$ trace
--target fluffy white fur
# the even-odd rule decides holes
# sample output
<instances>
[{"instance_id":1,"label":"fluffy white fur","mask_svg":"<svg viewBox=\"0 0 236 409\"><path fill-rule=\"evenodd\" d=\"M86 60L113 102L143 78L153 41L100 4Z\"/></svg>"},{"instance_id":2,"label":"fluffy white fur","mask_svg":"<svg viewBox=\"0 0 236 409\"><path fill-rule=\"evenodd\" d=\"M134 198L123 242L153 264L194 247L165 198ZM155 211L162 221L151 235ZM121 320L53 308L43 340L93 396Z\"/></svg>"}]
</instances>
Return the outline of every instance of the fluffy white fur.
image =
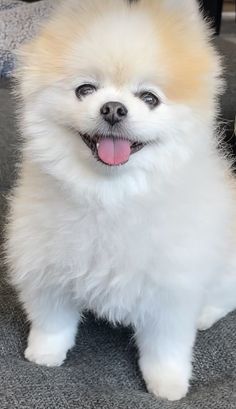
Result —
<instances>
[{"instance_id":1,"label":"fluffy white fur","mask_svg":"<svg viewBox=\"0 0 236 409\"><path fill-rule=\"evenodd\" d=\"M149 391L160 397L175 400L186 396L191 375L191 357L197 328L205 329L236 307L235 207L235 190L228 164L217 151L214 132L214 104L203 106L182 101L170 100L153 76L155 52L152 23L143 10L134 5L132 10L123 2L119 17L115 0L107 2L109 11L95 20L88 34L80 41L71 44L65 57L69 67L64 76L48 83L36 79L33 72L21 80L24 103L21 120L25 143L21 175L12 197L6 244L12 283L16 286L31 324L31 329L25 355L30 361L49 366L62 364L69 349L73 346L80 315L86 308L111 321L133 325L140 354L140 366ZM96 161L76 131L90 133L107 132L106 126L99 117L99 108L108 100L119 100L129 108L129 117L123 130L130 139L150 142L143 150L131 156L128 163L117 168L109 168ZM133 72L123 85L118 87L113 79L112 69L116 59L123 61L133 58ZM152 111L134 95L141 87L147 87L158 95L163 103ZM102 83L102 90L78 102L73 92L77 85L93 81ZM212 103L218 83L211 72L206 80ZM182 1L177 4L182 6L199 21L199 16L193 1ZM82 10L98 1L78 2L78 14ZM175 1L162 0L164 6L173 8ZM205 36L201 23L199 38ZM104 40L100 49L97 41L98 37Z\"/></svg>"}]
</instances>

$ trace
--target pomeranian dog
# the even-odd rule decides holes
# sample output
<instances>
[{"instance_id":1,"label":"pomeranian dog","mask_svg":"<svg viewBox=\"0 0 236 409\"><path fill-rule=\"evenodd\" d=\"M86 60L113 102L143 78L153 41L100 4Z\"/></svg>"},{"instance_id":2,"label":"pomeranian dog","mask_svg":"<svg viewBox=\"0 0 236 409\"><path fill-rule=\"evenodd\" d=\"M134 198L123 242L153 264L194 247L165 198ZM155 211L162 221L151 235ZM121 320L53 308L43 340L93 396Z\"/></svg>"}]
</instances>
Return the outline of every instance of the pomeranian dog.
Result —
<instances>
[{"instance_id":1,"label":"pomeranian dog","mask_svg":"<svg viewBox=\"0 0 236 409\"><path fill-rule=\"evenodd\" d=\"M38 37L23 47L17 73L18 91L22 101L20 120L24 142L22 170L11 199L11 208L7 230L6 251L10 274L31 324L25 357L35 363L50 366L61 365L74 342L81 315L86 309L111 321L133 326L139 353L139 365L149 391L162 398L177 400L186 395L191 377L191 358L197 329L206 329L236 307L236 259L235 250L236 190L229 162L217 148L216 131L217 97L222 88L220 59L210 42L210 34L194 0L142 0L130 3L124 0L70 0L63 3L42 29Z\"/></svg>"}]
</instances>

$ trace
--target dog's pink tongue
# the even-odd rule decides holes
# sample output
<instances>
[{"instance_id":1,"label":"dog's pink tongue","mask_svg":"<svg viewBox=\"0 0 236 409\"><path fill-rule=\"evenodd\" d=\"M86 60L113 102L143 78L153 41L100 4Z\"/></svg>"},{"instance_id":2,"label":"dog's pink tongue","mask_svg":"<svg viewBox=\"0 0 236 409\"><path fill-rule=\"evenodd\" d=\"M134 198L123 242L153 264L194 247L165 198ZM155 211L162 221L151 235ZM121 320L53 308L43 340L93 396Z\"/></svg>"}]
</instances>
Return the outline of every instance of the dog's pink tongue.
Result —
<instances>
[{"instance_id":1,"label":"dog's pink tongue","mask_svg":"<svg viewBox=\"0 0 236 409\"><path fill-rule=\"evenodd\" d=\"M109 165L119 165L123 164L128 161L131 153L131 148L129 140L121 139L105 138L101 138L99 141L97 151L98 149L98 155L101 160L105 163Z\"/></svg>"}]
</instances>

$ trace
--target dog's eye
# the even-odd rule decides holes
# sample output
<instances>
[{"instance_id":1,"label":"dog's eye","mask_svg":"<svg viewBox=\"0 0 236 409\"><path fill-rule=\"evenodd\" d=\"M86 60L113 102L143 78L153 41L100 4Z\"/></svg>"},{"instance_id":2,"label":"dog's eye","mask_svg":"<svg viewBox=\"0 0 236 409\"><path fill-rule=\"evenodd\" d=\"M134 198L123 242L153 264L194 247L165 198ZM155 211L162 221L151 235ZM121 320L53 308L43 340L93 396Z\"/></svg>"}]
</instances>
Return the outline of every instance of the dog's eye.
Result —
<instances>
[{"instance_id":1,"label":"dog's eye","mask_svg":"<svg viewBox=\"0 0 236 409\"><path fill-rule=\"evenodd\" d=\"M95 86L91 84L84 84L78 87L77 87L75 92L77 97L80 99L87 96L92 94L93 93L97 90Z\"/></svg>"},{"instance_id":2,"label":"dog's eye","mask_svg":"<svg viewBox=\"0 0 236 409\"><path fill-rule=\"evenodd\" d=\"M146 91L139 94L139 98L145 102L150 108L154 108L160 104L160 101L157 96L156 96L150 92Z\"/></svg>"}]
</instances>

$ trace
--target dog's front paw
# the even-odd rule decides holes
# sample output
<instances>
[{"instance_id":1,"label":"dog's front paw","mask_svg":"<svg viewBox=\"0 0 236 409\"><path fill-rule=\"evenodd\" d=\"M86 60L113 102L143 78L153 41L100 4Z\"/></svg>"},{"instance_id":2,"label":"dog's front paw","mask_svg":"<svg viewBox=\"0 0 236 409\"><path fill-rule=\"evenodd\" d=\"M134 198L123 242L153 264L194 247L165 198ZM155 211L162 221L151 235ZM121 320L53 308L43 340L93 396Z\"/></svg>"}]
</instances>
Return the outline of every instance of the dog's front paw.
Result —
<instances>
[{"instance_id":1,"label":"dog's front paw","mask_svg":"<svg viewBox=\"0 0 236 409\"><path fill-rule=\"evenodd\" d=\"M26 348L24 355L27 360L37 364L50 367L54 367L62 365L66 357L66 353L61 351L57 351L56 353L52 351L47 351L43 349L45 348L38 348L31 345Z\"/></svg>"},{"instance_id":2,"label":"dog's front paw","mask_svg":"<svg viewBox=\"0 0 236 409\"><path fill-rule=\"evenodd\" d=\"M146 364L142 362L140 365L147 388L149 392L160 398L165 399L172 401L180 400L185 397L188 391L189 385L188 377L183 370L179 370L174 366L170 365L162 366L164 365Z\"/></svg>"},{"instance_id":3,"label":"dog's front paw","mask_svg":"<svg viewBox=\"0 0 236 409\"><path fill-rule=\"evenodd\" d=\"M50 333L46 332L33 328L32 328L29 335L28 341L28 345L25 351L25 357L26 359L39 365L44 365L50 367L56 366L60 366L64 361L66 359L67 351L73 346L72 339L68 338L68 333L64 332L54 333Z\"/></svg>"},{"instance_id":4,"label":"dog's front paw","mask_svg":"<svg viewBox=\"0 0 236 409\"><path fill-rule=\"evenodd\" d=\"M165 376L155 377L150 379L146 381L147 388L149 392L154 394L155 396L172 401L180 400L185 397L188 391L188 381L181 379L175 374L168 374L168 376L164 375Z\"/></svg>"}]
</instances>

